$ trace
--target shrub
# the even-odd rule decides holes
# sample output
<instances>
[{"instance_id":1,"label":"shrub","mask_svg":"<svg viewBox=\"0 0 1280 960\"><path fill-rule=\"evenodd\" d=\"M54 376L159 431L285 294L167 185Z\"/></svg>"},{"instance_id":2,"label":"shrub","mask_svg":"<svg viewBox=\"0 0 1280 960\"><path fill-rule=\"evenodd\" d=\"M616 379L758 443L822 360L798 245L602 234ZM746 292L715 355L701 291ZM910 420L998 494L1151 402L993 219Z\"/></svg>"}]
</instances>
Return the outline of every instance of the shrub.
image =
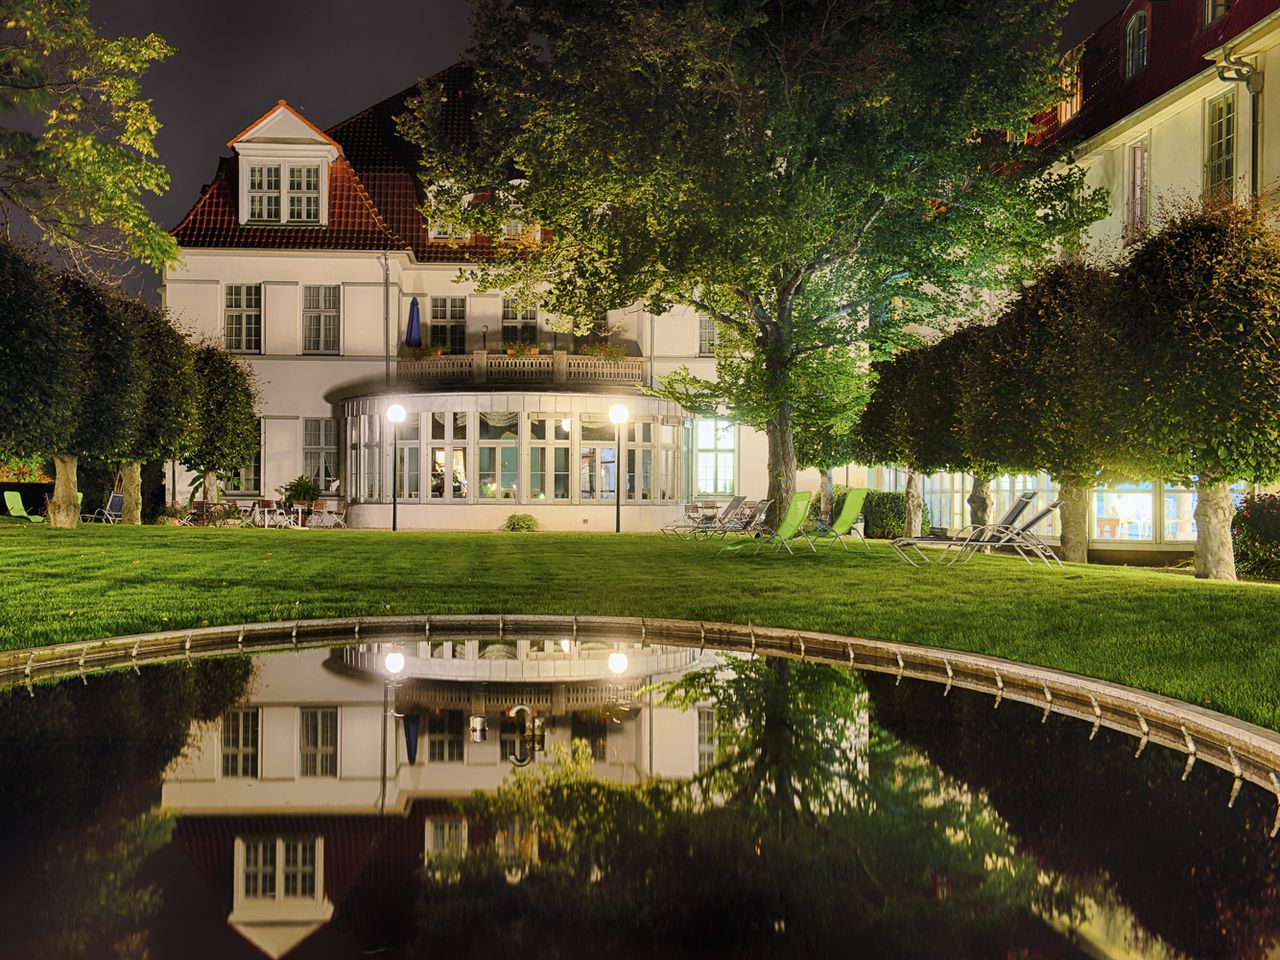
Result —
<instances>
[{"instance_id":1,"label":"shrub","mask_svg":"<svg viewBox=\"0 0 1280 960\"><path fill-rule=\"evenodd\" d=\"M310 475L299 475L277 491L284 500L286 505L286 509L292 509L296 503L308 504L313 501L320 498L322 492L320 487Z\"/></svg>"},{"instance_id":2,"label":"shrub","mask_svg":"<svg viewBox=\"0 0 1280 960\"><path fill-rule=\"evenodd\" d=\"M540 527L538 520L530 514L516 513L510 515L502 525L501 530L511 532L527 532L538 531Z\"/></svg>"},{"instance_id":3,"label":"shrub","mask_svg":"<svg viewBox=\"0 0 1280 960\"><path fill-rule=\"evenodd\" d=\"M821 491L817 490L814 494L809 506L805 521L807 527L815 526L821 515ZM832 518L838 516L843 504L849 488L845 485L833 483L832 492Z\"/></svg>"},{"instance_id":4,"label":"shrub","mask_svg":"<svg viewBox=\"0 0 1280 960\"><path fill-rule=\"evenodd\" d=\"M1233 546L1238 571L1245 576L1280 580L1280 496L1273 494L1260 494L1246 497L1232 524Z\"/></svg>"},{"instance_id":5,"label":"shrub","mask_svg":"<svg viewBox=\"0 0 1280 960\"><path fill-rule=\"evenodd\" d=\"M626 358L626 350L624 346L605 341L600 342L583 344L578 349L578 355L588 356L614 363L619 363Z\"/></svg>"},{"instance_id":6,"label":"shrub","mask_svg":"<svg viewBox=\"0 0 1280 960\"><path fill-rule=\"evenodd\" d=\"M865 536L870 539L892 539L902 536L906 511L906 500L904 492L874 491L869 492L864 506ZM923 531L928 531L930 520L928 503L922 505L921 527Z\"/></svg>"}]
</instances>

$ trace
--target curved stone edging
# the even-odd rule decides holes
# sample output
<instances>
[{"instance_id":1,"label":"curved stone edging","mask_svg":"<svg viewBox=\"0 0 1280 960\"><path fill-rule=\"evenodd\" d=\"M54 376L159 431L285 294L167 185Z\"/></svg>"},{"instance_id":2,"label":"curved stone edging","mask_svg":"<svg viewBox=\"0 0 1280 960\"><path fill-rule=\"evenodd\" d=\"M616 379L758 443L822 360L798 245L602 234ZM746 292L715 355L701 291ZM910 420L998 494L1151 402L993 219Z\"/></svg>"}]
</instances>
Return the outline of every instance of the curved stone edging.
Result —
<instances>
[{"instance_id":1,"label":"curved stone edging","mask_svg":"<svg viewBox=\"0 0 1280 960\"><path fill-rule=\"evenodd\" d=\"M954 686L993 695L995 708L1007 698L1080 719L1091 725L1091 738L1102 725L1137 737L1139 753L1152 741L1188 755L1184 779L1201 759L1234 774L1233 793L1245 779L1276 793L1278 802L1275 834L1280 831L1280 733L1164 696L1109 682L980 654L820 632L664 619L538 615L420 615L302 620L174 630L12 651L0 651L0 687L25 683L34 696L33 681L84 674L89 670L179 660L239 651L256 652L322 647L340 643L459 639L468 637L577 638L687 646L800 659L940 683L945 696Z\"/></svg>"}]
</instances>

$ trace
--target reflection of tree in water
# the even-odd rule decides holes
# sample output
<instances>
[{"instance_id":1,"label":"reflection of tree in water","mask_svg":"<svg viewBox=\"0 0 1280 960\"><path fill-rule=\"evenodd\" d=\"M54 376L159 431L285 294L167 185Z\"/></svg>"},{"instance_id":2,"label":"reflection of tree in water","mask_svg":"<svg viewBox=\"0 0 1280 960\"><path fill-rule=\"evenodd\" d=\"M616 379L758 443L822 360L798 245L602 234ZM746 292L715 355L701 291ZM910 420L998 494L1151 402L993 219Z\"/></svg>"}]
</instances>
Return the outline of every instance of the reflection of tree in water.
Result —
<instances>
[{"instance_id":1,"label":"reflection of tree in water","mask_svg":"<svg viewBox=\"0 0 1280 960\"><path fill-rule=\"evenodd\" d=\"M872 728L857 757L850 747L861 687L841 672L810 664L734 661L725 668L686 676L668 695L683 703L716 702L719 749L715 765L697 784L663 781L628 787L595 780L585 743L547 763L516 773L494 794L478 794L467 806L475 840L496 828L537 836L537 862L517 865L494 844L475 845L465 857L429 866L419 913L418 953L468 956L519 955L566 958L593 956L787 956L838 951L876 957L937 957L942 943L949 958L1003 956L1009 947L1042 945L1054 941L1030 910L1063 898L1038 880L1034 863L1016 853L1001 821L971 794ZM1047 956L1066 956L1058 942Z\"/></svg>"},{"instance_id":2,"label":"reflection of tree in water","mask_svg":"<svg viewBox=\"0 0 1280 960\"><path fill-rule=\"evenodd\" d=\"M1186 783L1180 781L1186 757L1152 746L1135 760L1135 739L1103 728L1090 743L1087 724L1055 715L1042 725L1040 711L1009 703L994 712L991 698L956 690L945 700L935 685L905 683L895 690L889 677L866 676L877 720L950 774L985 792L1025 849L1049 869L1094 885L1101 896L1113 895L1129 909L1140 924L1175 949L1195 958L1249 960L1270 956L1280 934L1280 838L1268 840L1275 810L1275 795L1246 784L1232 809L1226 808L1232 777L1204 763L1197 764Z\"/></svg>"},{"instance_id":3,"label":"reflection of tree in water","mask_svg":"<svg viewBox=\"0 0 1280 960\"><path fill-rule=\"evenodd\" d=\"M119 672L37 688L34 699L23 688L0 692L0 766L5 779L0 795L0 929L7 931L4 953L32 957L146 956L145 935L140 929L159 904L159 891L135 884L135 873L147 855L167 843L173 823L155 811L163 769L185 748L192 722L212 720L245 693L251 669L247 658L143 668L141 675Z\"/></svg>"}]
</instances>

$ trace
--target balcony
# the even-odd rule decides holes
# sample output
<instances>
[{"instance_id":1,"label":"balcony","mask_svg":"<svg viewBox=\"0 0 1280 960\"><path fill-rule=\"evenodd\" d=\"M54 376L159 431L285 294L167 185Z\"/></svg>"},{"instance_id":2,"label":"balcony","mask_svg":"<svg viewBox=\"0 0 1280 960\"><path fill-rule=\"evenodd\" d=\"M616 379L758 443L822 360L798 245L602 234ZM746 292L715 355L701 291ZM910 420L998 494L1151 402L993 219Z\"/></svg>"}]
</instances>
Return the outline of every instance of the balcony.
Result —
<instances>
[{"instance_id":1,"label":"balcony","mask_svg":"<svg viewBox=\"0 0 1280 960\"><path fill-rule=\"evenodd\" d=\"M449 385L551 385L572 388L590 386L635 387L647 381L647 363L645 359L628 357L617 361L587 356L571 355L564 351L520 357L481 351L466 354L398 360L397 377L401 383L417 383L430 387Z\"/></svg>"}]
</instances>

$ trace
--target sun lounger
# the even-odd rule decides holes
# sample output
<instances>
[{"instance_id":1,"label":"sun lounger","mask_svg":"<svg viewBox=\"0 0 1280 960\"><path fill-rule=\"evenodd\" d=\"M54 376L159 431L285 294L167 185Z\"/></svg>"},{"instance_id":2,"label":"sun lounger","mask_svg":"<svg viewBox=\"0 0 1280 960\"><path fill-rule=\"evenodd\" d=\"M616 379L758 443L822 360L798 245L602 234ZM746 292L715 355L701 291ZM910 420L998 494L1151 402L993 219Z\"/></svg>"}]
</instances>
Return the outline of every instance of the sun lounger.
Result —
<instances>
[{"instance_id":1,"label":"sun lounger","mask_svg":"<svg viewBox=\"0 0 1280 960\"><path fill-rule=\"evenodd\" d=\"M890 545L901 559L915 567L931 561L923 551L923 547L941 548L942 552L937 561L949 560L953 562L961 555L988 546L998 546L1002 531L1013 527L1035 498L1035 491L1024 491L1014 502L1003 518L996 524L978 527L972 525L954 534L945 536L903 537L891 541Z\"/></svg>"},{"instance_id":2,"label":"sun lounger","mask_svg":"<svg viewBox=\"0 0 1280 960\"><path fill-rule=\"evenodd\" d=\"M708 534L717 530L735 516L746 501L746 497L734 496L720 513L702 519L670 524L659 531L666 537L682 540L695 538L701 534Z\"/></svg>"},{"instance_id":3,"label":"sun lounger","mask_svg":"<svg viewBox=\"0 0 1280 960\"><path fill-rule=\"evenodd\" d=\"M42 516L27 514L19 492L11 490L4 492L4 501L10 517L15 519L24 520L33 523L44 523L46 518Z\"/></svg>"},{"instance_id":4,"label":"sun lounger","mask_svg":"<svg viewBox=\"0 0 1280 960\"><path fill-rule=\"evenodd\" d=\"M828 524L820 519L813 534L814 541L839 542L844 549L848 549L843 537L852 535L861 540L866 548L870 549L862 532L855 525L861 515L868 492L866 488L848 489L840 511L832 523Z\"/></svg>"},{"instance_id":5,"label":"sun lounger","mask_svg":"<svg viewBox=\"0 0 1280 960\"><path fill-rule=\"evenodd\" d=\"M767 535L758 540L753 555L758 553L767 546L771 546L775 551L780 548L785 548L790 555L795 555L789 543L794 537L802 537L816 554L816 548L812 540L804 530L803 525L813 494L807 491L794 493L789 503L786 513L776 529L764 531Z\"/></svg>"}]
</instances>

